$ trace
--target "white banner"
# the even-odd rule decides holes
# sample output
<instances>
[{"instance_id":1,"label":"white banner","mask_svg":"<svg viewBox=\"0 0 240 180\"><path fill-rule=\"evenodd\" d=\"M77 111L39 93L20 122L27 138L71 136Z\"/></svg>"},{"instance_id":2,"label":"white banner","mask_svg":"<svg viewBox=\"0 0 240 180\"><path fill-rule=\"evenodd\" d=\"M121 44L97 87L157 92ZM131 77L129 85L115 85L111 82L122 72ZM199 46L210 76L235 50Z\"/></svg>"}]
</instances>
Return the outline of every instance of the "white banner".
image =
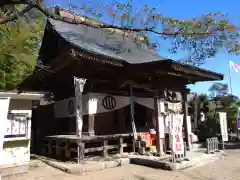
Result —
<instances>
[{"instance_id":1,"label":"white banner","mask_svg":"<svg viewBox=\"0 0 240 180\"><path fill-rule=\"evenodd\" d=\"M163 116L159 116L158 118L159 124L159 138L164 138L165 136L165 129L164 126L165 128L164 123L164 117Z\"/></svg>"},{"instance_id":2,"label":"white banner","mask_svg":"<svg viewBox=\"0 0 240 180\"><path fill-rule=\"evenodd\" d=\"M88 93L90 94L83 95L83 115L92 114L102 113L115 110L120 109L130 104L130 99L129 97L119 96L112 96L107 94L93 93ZM75 107L75 99L76 98L72 97L70 98L55 102L54 107L54 112L55 118L71 117L76 116Z\"/></svg>"},{"instance_id":3,"label":"white banner","mask_svg":"<svg viewBox=\"0 0 240 180\"><path fill-rule=\"evenodd\" d=\"M120 96L113 96L108 94L96 93L90 93L83 95L83 115L92 114L102 113L115 110L120 109L126 106L130 105L130 97ZM60 101L56 101L54 105L54 112L55 118L72 117L76 116L75 109L75 97L71 97ZM135 102L151 109L154 109L154 99L152 98L144 98L134 97Z\"/></svg>"},{"instance_id":4,"label":"white banner","mask_svg":"<svg viewBox=\"0 0 240 180\"><path fill-rule=\"evenodd\" d=\"M184 152L184 146L182 133L183 121L183 115L174 115L172 121L172 127L173 127L171 135L172 137L172 149L174 154L183 154Z\"/></svg>"},{"instance_id":5,"label":"white banner","mask_svg":"<svg viewBox=\"0 0 240 180\"><path fill-rule=\"evenodd\" d=\"M4 139L4 136L6 133L7 120L9 104L10 100L10 98L0 98L0 124L1 122L0 129L0 165L2 165L2 158L3 160L2 155Z\"/></svg>"},{"instance_id":6,"label":"white banner","mask_svg":"<svg viewBox=\"0 0 240 180\"><path fill-rule=\"evenodd\" d=\"M187 128L189 136L191 133L192 135L192 129L191 116L187 116Z\"/></svg>"},{"instance_id":7,"label":"white banner","mask_svg":"<svg viewBox=\"0 0 240 180\"><path fill-rule=\"evenodd\" d=\"M165 136L164 120L164 118L161 113L165 111L164 106L164 102L163 102L158 99L157 102L158 114L158 118L159 124L158 122L159 126L158 128L159 130L159 138L164 138Z\"/></svg>"},{"instance_id":8,"label":"white banner","mask_svg":"<svg viewBox=\"0 0 240 180\"><path fill-rule=\"evenodd\" d=\"M83 115L92 114L102 113L112 111L123 108L124 107L130 105L130 97L120 96L115 96L107 94L99 93L90 93L83 95ZM56 101L54 105L54 112L55 118L72 117L74 117L76 113L75 112L75 97L71 97L60 101ZM154 98L146 98L134 97L134 101L139 104L151 109L154 110ZM161 102L159 108L160 108L160 112L164 112L165 110L164 102ZM171 103L173 107L178 107L180 103L173 104L175 103Z\"/></svg>"},{"instance_id":9,"label":"white banner","mask_svg":"<svg viewBox=\"0 0 240 180\"><path fill-rule=\"evenodd\" d=\"M227 119L226 115L228 115L224 112L219 112L220 127L221 129L222 141L228 141L228 137L227 124Z\"/></svg>"}]
</instances>

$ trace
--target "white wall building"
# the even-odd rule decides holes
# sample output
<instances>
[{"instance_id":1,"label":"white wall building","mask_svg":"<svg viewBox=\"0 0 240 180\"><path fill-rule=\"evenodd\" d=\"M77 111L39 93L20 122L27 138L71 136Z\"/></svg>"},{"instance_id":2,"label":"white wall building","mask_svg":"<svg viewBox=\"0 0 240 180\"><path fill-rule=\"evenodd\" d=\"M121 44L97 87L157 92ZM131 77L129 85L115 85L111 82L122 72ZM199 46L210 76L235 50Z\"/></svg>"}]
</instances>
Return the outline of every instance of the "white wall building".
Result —
<instances>
[{"instance_id":1,"label":"white wall building","mask_svg":"<svg viewBox=\"0 0 240 180\"><path fill-rule=\"evenodd\" d=\"M1 125L0 132L0 172L1 176L5 176L20 173L27 172L30 159L30 149L31 129L31 125L32 109L33 101L39 101L43 95L38 93L20 93L20 94L13 92L0 92L0 108L2 108L2 111L0 111L0 127ZM3 110L5 107L5 113ZM17 170L12 170L15 168Z\"/></svg>"}]
</instances>

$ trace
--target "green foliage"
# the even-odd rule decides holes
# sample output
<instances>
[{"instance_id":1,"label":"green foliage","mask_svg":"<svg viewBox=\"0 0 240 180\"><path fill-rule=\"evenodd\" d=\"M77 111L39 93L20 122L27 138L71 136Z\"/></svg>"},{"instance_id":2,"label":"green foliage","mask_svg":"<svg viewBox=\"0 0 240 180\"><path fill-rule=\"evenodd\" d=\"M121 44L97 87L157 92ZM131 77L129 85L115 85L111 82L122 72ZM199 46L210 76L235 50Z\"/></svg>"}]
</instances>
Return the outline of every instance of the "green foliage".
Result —
<instances>
[{"instance_id":1,"label":"green foliage","mask_svg":"<svg viewBox=\"0 0 240 180\"><path fill-rule=\"evenodd\" d=\"M118 1L115 1L109 5L101 5L99 9L92 7L89 9L85 8L85 13L93 14L97 14L98 19L105 18L107 14L104 12L109 12L109 15L112 19L112 24L117 25L123 29L135 29L136 33L147 38L151 34L155 35L154 44L153 46L146 38L141 42L152 48L161 47L161 45L156 46L157 43L163 43L157 40L167 39L171 41L173 46L169 47L169 52L176 53L183 50L183 51L187 52L186 57L182 61L186 63L199 66L204 63L206 59L213 57L221 50L227 51L232 54L238 54L240 50L240 46L238 41L239 37L238 28L230 22L224 14L218 12L202 15L196 18L186 20L182 20L164 16L157 7L149 7L147 4L137 11L133 6L131 0L126 3L122 3ZM74 7L79 7L82 9L89 4L78 5Z\"/></svg>"},{"instance_id":2,"label":"green foliage","mask_svg":"<svg viewBox=\"0 0 240 180\"><path fill-rule=\"evenodd\" d=\"M190 105L196 103L196 98L197 100L197 109L195 105L194 107L194 114L198 113L198 120L199 124L198 131L197 130L200 140L204 141L206 138L215 137L220 133L220 129L218 120L217 119L217 112L226 112L227 114L227 124L228 128L231 132L235 132L236 128L237 109L240 107L240 101L238 97L231 95L227 94L228 90L228 85L226 84L218 83L214 83L209 89L210 92L216 92L217 97L210 97L205 94L202 94L198 95L198 98L194 97L190 103ZM200 114L201 110L205 115L205 121L201 122L200 121L201 116Z\"/></svg>"},{"instance_id":3,"label":"green foliage","mask_svg":"<svg viewBox=\"0 0 240 180\"><path fill-rule=\"evenodd\" d=\"M231 130L235 130L236 126L235 125L237 124L235 124L237 116L237 110L239 106L240 108L240 101L232 96L230 95L226 96L223 96L218 98L222 106L222 107L223 108L217 109L217 111L226 112L227 114L227 118L228 128L233 129Z\"/></svg>"},{"instance_id":4,"label":"green foliage","mask_svg":"<svg viewBox=\"0 0 240 180\"><path fill-rule=\"evenodd\" d=\"M204 63L206 59L213 57L220 51L223 50L231 54L239 54L240 50L239 37L239 28L232 24L225 15L219 12L205 14L195 18L184 20L177 19L173 17L164 16L157 7L151 7L146 4L142 8L137 9L133 5L132 0L125 1L124 3L121 1L114 0L111 2L106 2L109 4L105 4L101 1L90 1L82 3L72 4L69 0L68 9L74 13L79 13L90 19L94 19L94 22L102 22L109 21L105 24L99 23L95 23L94 28L116 28L124 31L127 33L134 33L143 37L142 44L147 46L153 49L158 50L161 45L163 38L172 41L172 46L169 47L169 51L173 53L181 52L186 52L185 57L181 60L182 62L198 66ZM21 0L17 1L9 0L4 0L0 5L13 4L24 4L31 5L37 8L47 16L56 19L66 21L66 18L59 17L59 13L55 13L61 9L61 7L57 7L57 11L51 12L49 11L49 7L43 7L43 1L39 0ZM84 24L89 26L93 26L93 23L82 22L78 22L74 19L71 23ZM153 44L149 39L150 35L155 35L154 42ZM141 47L138 40L136 42L136 46Z\"/></svg>"},{"instance_id":5,"label":"green foliage","mask_svg":"<svg viewBox=\"0 0 240 180\"><path fill-rule=\"evenodd\" d=\"M198 131L198 135L199 135L201 140L205 140L206 138L213 137L220 133L219 122L218 122L216 113L219 112L226 112L227 114L227 125L229 130L233 132L235 132L236 126L237 110L239 106L240 108L240 101L238 97L231 95L227 94L227 84L216 83L211 86L209 90L212 91L217 92L217 96L213 98L209 97L206 95L199 95L198 98L198 109L198 122L200 122L200 111L203 111L205 115L205 121L200 123Z\"/></svg>"},{"instance_id":6,"label":"green foliage","mask_svg":"<svg viewBox=\"0 0 240 180\"><path fill-rule=\"evenodd\" d=\"M21 17L16 21L5 24L0 26L0 87L1 90L10 90L15 89L18 84L22 82L24 78L32 72L35 65L42 36L44 24L42 17L42 15L38 15L34 23L32 19L29 19L26 15L25 17ZM3 13L10 13L17 10L13 7L8 7L1 11Z\"/></svg>"},{"instance_id":7,"label":"green foliage","mask_svg":"<svg viewBox=\"0 0 240 180\"><path fill-rule=\"evenodd\" d=\"M219 121L218 121L214 118L208 118L208 119L200 123L199 127L198 128L198 136L200 141L204 141L208 138L215 137L220 133L220 126Z\"/></svg>"}]
</instances>

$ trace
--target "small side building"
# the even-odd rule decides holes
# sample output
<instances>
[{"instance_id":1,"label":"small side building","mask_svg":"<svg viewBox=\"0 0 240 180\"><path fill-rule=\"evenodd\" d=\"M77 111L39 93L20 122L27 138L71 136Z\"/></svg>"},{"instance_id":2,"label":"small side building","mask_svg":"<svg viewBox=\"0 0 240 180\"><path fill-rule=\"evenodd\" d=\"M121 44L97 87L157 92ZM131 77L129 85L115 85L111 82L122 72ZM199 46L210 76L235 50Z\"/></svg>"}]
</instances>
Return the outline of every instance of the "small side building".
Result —
<instances>
[{"instance_id":1,"label":"small side building","mask_svg":"<svg viewBox=\"0 0 240 180\"><path fill-rule=\"evenodd\" d=\"M31 127L32 109L34 101L38 102L41 98L43 94L35 93L27 93L5 92L0 92L0 98L3 99L9 98L9 103L5 104L5 106L8 106L7 118L1 119L1 124L4 136L2 148L0 149L1 153L0 166L0 173L2 177L10 175L22 173L27 172L30 159L30 149L31 131Z\"/></svg>"}]
</instances>

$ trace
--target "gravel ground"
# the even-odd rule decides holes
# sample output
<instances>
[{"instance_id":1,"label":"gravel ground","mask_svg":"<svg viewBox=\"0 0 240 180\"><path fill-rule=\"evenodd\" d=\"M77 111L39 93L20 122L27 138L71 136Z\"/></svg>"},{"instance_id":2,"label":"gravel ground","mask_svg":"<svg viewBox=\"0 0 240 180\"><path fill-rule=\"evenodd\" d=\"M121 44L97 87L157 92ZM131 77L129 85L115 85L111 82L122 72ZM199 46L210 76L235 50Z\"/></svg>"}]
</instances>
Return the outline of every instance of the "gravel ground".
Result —
<instances>
[{"instance_id":1,"label":"gravel ground","mask_svg":"<svg viewBox=\"0 0 240 180\"><path fill-rule=\"evenodd\" d=\"M181 171L174 171L174 172L155 169L134 165L126 165L122 167L108 169L96 172L87 173L80 176L68 174L65 173L45 165L41 164L38 162L32 162L33 166L39 166L37 167L31 167L28 174L12 177L7 178L7 180L47 180L45 179L54 180L75 180L79 179L84 180L102 180L100 179L109 180L240 180L240 149L236 150L231 150L227 151L227 155L218 160L203 166L195 167Z\"/></svg>"}]
</instances>

